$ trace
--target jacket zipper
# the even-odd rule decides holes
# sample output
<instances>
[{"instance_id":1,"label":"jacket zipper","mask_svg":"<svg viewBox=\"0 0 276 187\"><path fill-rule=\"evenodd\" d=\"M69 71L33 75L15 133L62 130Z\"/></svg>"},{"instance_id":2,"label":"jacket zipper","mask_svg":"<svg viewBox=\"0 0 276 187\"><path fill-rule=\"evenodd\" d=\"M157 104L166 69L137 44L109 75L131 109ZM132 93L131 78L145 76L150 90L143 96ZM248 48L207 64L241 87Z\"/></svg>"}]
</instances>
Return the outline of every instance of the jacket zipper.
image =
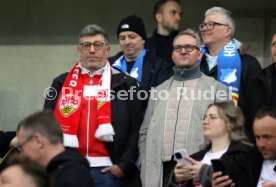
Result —
<instances>
[{"instance_id":1,"label":"jacket zipper","mask_svg":"<svg viewBox=\"0 0 276 187\"><path fill-rule=\"evenodd\" d=\"M87 154L86 152L88 158L89 156L89 130L90 116L90 102L91 104L90 100L91 98L89 95L88 104L88 109L87 124L87 138L86 142L87 140L86 146L87 144L86 150L87 148ZM93 83L92 78L91 76L90 82L90 86L92 86Z\"/></svg>"}]
</instances>

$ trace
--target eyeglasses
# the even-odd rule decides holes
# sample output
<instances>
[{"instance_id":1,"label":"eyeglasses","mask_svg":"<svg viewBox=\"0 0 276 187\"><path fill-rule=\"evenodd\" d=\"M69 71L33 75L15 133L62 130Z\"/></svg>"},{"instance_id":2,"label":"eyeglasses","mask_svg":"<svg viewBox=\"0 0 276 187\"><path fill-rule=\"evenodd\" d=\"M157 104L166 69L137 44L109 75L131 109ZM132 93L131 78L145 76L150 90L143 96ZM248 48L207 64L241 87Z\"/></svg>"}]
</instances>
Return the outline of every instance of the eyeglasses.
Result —
<instances>
[{"instance_id":1,"label":"eyeglasses","mask_svg":"<svg viewBox=\"0 0 276 187\"><path fill-rule=\"evenodd\" d=\"M211 21L209 22L200 24L199 26L199 30L202 31L205 26L207 30L211 30L214 29L215 26L225 26L229 27L229 25L221 23Z\"/></svg>"},{"instance_id":2,"label":"eyeglasses","mask_svg":"<svg viewBox=\"0 0 276 187\"><path fill-rule=\"evenodd\" d=\"M200 50L199 47L195 46L196 45L187 44L185 45L177 45L173 46L174 53L175 52L176 52L180 53L182 50L184 48L186 52L191 52L195 49Z\"/></svg>"},{"instance_id":3,"label":"eyeglasses","mask_svg":"<svg viewBox=\"0 0 276 187\"><path fill-rule=\"evenodd\" d=\"M204 115L203 120L207 120L205 119L210 120L212 121L213 120L219 119L219 117L214 115L208 115L210 116Z\"/></svg>"},{"instance_id":4,"label":"eyeglasses","mask_svg":"<svg viewBox=\"0 0 276 187\"><path fill-rule=\"evenodd\" d=\"M21 153L23 149L22 150L23 145L32 140L34 136L35 135L32 135L30 136L25 140L23 142L13 146L14 150L18 153Z\"/></svg>"},{"instance_id":5,"label":"eyeglasses","mask_svg":"<svg viewBox=\"0 0 276 187\"><path fill-rule=\"evenodd\" d=\"M97 41L93 43L88 42L84 42L80 44L81 48L84 50L90 50L92 45L93 45L94 49L97 50L101 50L103 46L105 43L98 41Z\"/></svg>"}]
</instances>

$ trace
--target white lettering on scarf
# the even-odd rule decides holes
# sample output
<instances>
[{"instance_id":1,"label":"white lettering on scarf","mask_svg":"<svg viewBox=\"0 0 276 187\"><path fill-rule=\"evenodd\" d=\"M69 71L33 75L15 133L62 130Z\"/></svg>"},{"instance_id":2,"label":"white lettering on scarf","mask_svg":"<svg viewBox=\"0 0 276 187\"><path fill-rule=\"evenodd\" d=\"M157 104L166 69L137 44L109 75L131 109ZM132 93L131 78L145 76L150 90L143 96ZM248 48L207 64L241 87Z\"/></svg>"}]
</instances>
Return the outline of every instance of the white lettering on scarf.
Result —
<instances>
[{"instance_id":1,"label":"white lettering on scarf","mask_svg":"<svg viewBox=\"0 0 276 187\"><path fill-rule=\"evenodd\" d=\"M231 43L227 44L224 48L224 56L235 56L235 48L236 48L235 44Z\"/></svg>"},{"instance_id":2,"label":"white lettering on scarf","mask_svg":"<svg viewBox=\"0 0 276 187\"><path fill-rule=\"evenodd\" d=\"M77 68L73 70L72 78L69 83L69 86L74 87L76 87L78 78L79 70L78 68ZM76 80L73 80L74 79Z\"/></svg>"}]
</instances>

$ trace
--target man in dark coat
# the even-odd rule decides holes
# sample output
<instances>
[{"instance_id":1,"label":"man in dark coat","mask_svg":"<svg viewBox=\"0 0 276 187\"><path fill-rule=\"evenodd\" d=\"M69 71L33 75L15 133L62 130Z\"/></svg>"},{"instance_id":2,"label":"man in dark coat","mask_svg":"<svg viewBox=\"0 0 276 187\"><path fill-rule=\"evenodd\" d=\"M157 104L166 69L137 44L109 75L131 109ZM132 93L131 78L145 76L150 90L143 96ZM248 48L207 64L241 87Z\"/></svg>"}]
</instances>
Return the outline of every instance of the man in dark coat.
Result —
<instances>
[{"instance_id":1,"label":"man in dark coat","mask_svg":"<svg viewBox=\"0 0 276 187\"><path fill-rule=\"evenodd\" d=\"M15 146L16 149L25 156L35 161L46 168L46 170L53 180L54 186L57 187L73 187L78 186L87 187L94 186L91 175L90 176L88 161L79 154L73 150L65 150L65 149L62 143L63 141L63 134L61 129L52 112L48 110L49 111L44 111L35 113L29 116L23 120L19 123L18 128L17 142Z\"/></svg>"},{"instance_id":2,"label":"man in dark coat","mask_svg":"<svg viewBox=\"0 0 276 187\"><path fill-rule=\"evenodd\" d=\"M149 49L150 53L154 56L160 57L166 59L170 67L174 66L174 63L171 56L173 50L173 46L172 46L174 38L178 33L180 29L181 19L181 14L182 14L180 2L179 0L161 0L157 1L154 7L154 18L156 22L157 26L152 35L147 41L146 44L146 48Z\"/></svg>"},{"instance_id":3,"label":"man in dark coat","mask_svg":"<svg viewBox=\"0 0 276 187\"><path fill-rule=\"evenodd\" d=\"M97 25L88 25L81 31L79 40L78 51L81 58L70 72L62 74L53 81L50 93L57 93L54 98L46 98L44 108L50 108L54 110L57 118L63 129L65 146L74 147L89 161L91 175L93 176L95 186L141 186L138 169L135 164L138 156L138 143L139 129L143 118L144 110L144 101L138 98L139 87L135 79L114 68L108 63L107 59L110 49L108 42L108 38L104 30Z\"/></svg>"},{"instance_id":4,"label":"man in dark coat","mask_svg":"<svg viewBox=\"0 0 276 187\"><path fill-rule=\"evenodd\" d=\"M256 114L257 111L261 108L265 106L276 106L276 96L275 98L276 92L276 33L274 33L271 43L271 48L272 64L267 67L263 69L263 71L256 76L250 83L247 90L246 97L246 102L244 110L245 115L248 117L247 122L247 124L253 124L254 118ZM254 139L254 133L253 135L252 125L247 125L246 127L248 132L250 132L248 136L252 139Z\"/></svg>"},{"instance_id":5,"label":"man in dark coat","mask_svg":"<svg viewBox=\"0 0 276 187\"><path fill-rule=\"evenodd\" d=\"M208 9L205 13L205 18L203 23L199 27L203 40L204 45L200 48L204 55L200 63L200 69L205 75L213 77L220 82L229 87L232 92L233 99L235 102L242 110L245 115L247 121L245 127L247 135L252 134L252 124L248 124L254 120L247 115L246 111L248 107L246 104L248 100L247 90L252 79L258 75L261 71L261 66L255 57L245 54L240 53L239 48L241 46L240 42L234 40L235 25L232 17L231 12L221 7L215 7Z\"/></svg>"},{"instance_id":6,"label":"man in dark coat","mask_svg":"<svg viewBox=\"0 0 276 187\"><path fill-rule=\"evenodd\" d=\"M248 165L255 174L250 176L253 179L248 181L248 186L267 187L276 187L276 106L272 107L265 107L259 110L256 115L254 122L253 128L257 147L262 156L259 160L263 162L254 162L248 163L248 159L243 161ZM220 172L215 172L212 177L212 187L226 187L234 185L233 181L227 176L220 176L223 174ZM242 179L242 173L239 178L237 175L237 179ZM253 156L251 152L248 156L249 159L252 155Z\"/></svg>"},{"instance_id":7,"label":"man in dark coat","mask_svg":"<svg viewBox=\"0 0 276 187\"><path fill-rule=\"evenodd\" d=\"M141 89L148 91L152 88L150 87L155 87L162 83L170 77L173 73L172 68L169 68L168 63L163 59L151 55L144 45L146 38L146 33L144 24L142 19L134 15L132 15L123 19L119 24L117 30L117 34L122 51L113 57L110 58L110 61L113 67L115 67L125 72L131 76L135 78L141 83Z\"/></svg>"}]
</instances>

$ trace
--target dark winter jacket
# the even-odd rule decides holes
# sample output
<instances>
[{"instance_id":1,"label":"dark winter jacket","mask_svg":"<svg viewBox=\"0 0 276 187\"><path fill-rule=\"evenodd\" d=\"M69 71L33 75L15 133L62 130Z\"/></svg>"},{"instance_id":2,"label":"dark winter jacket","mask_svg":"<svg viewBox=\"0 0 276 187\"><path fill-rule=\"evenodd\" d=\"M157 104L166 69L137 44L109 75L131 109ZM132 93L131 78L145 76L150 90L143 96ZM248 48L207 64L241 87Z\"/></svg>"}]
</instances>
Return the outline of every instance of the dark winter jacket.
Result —
<instances>
[{"instance_id":1,"label":"dark winter jacket","mask_svg":"<svg viewBox=\"0 0 276 187\"><path fill-rule=\"evenodd\" d=\"M4 156L10 148L10 145L11 141L16 135L15 131L11 131L7 132L0 131L0 158L3 158Z\"/></svg>"},{"instance_id":2,"label":"dark winter jacket","mask_svg":"<svg viewBox=\"0 0 276 187\"><path fill-rule=\"evenodd\" d=\"M225 169L225 173L235 182L235 187L256 186L258 181L262 165L262 157L256 148L239 142L232 142L229 147L227 151L222 155L221 159L223 163ZM209 180L213 171L212 167L204 164L200 171L199 178L210 184ZM198 152L190 156L194 159L200 161L204 158L205 154L210 150L210 146L204 150ZM184 183L183 183L182 187L193 187L193 182L194 181L190 180ZM172 181L173 173L168 182L169 186L176 186ZM208 185L203 186L208 187Z\"/></svg>"},{"instance_id":3,"label":"dark winter jacket","mask_svg":"<svg viewBox=\"0 0 276 187\"><path fill-rule=\"evenodd\" d=\"M56 156L50 161L46 167L46 172L50 175L52 180L53 180L54 187L92 187L94 186L91 174L90 173L88 161L83 157L75 151L71 150L66 150Z\"/></svg>"},{"instance_id":4,"label":"dark winter jacket","mask_svg":"<svg viewBox=\"0 0 276 187\"><path fill-rule=\"evenodd\" d=\"M174 32L169 35L170 36L165 36L158 34L156 29L155 29L151 37L146 41L145 48L149 50L152 56L155 56L166 59L167 62L169 66L170 67L174 66L174 62L172 60L173 42L174 39L178 32Z\"/></svg>"},{"instance_id":5,"label":"dark winter jacket","mask_svg":"<svg viewBox=\"0 0 276 187\"><path fill-rule=\"evenodd\" d=\"M268 87L267 94L269 98L268 99L270 104L274 106L276 106L276 96L275 98L276 92L276 63L273 63L267 67L263 69L263 72L265 77L265 81L268 85Z\"/></svg>"},{"instance_id":6,"label":"dark winter jacket","mask_svg":"<svg viewBox=\"0 0 276 187\"><path fill-rule=\"evenodd\" d=\"M139 132L140 126L142 122L145 109L145 102L138 99L137 96L137 90L133 95L133 99L129 100L121 100L116 97L111 102L111 111L112 121L111 123L115 131L114 142L105 143L110 155L112 162L117 165L123 170L124 174L123 183L126 186L139 186L141 185L139 172L135 164L138 156L138 144ZM128 91L133 85L138 91L139 89L137 81L124 73L119 71L112 68L112 74L111 91L114 92L115 97L120 90L124 90ZM60 91L68 73L64 73L58 77L53 81L52 86L57 92L59 94ZM57 101L57 97L53 100L45 100L44 109L50 108L54 110Z\"/></svg>"},{"instance_id":7,"label":"dark winter jacket","mask_svg":"<svg viewBox=\"0 0 276 187\"><path fill-rule=\"evenodd\" d=\"M153 57L149 52L147 52L143 60L143 65L141 85L141 89L149 91L151 87L155 87L162 83L173 75L173 69L169 67L167 62L163 59L157 57ZM113 64L119 57L123 55L122 51L116 55L112 57L109 58L111 64Z\"/></svg>"},{"instance_id":8,"label":"dark winter jacket","mask_svg":"<svg viewBox=\"0 0 276 187\"><path fill-rule=\"evenodd\" d=\"M238 106L240 107L246 118L245 128L246 132L250 139L250 141L254 141L254 139L252 136L252 122L254 117L250 115L250 113L246 110L248 110L250 106L248 106L249 99L248 98L253 96L249 96L250 94L257 95L250 91L249 92L249 88L252 80L258 75L262 73L261 67L258 61L255 57L245 54L241 55L240 54L241 60L241 73L240 90L238 102ZM201 71L205 74L205 75L213 77L217 80L217 66L216 66L209 71L208 65L206 61L205 56L204 55L201 63L200 66Z\"/></svg>"},{"instance_id":9,"label":"dark winter jacket","mask_svg":"<svg viewBox=\"0 0 276 187\"><path fill-rule=\"evenodd\" d=\"M0 167L0 173L6 166L6 164L9 156L10 157L14 152L15 151L13 151L9 152L10 146L11 140L16 136L16 132L14 131L10 131L6 132L0 131L0 158L1 162ZM5 155L8 153L8 151L9 153L6 158ZM2 160L2 157L3 159L5 156L5 158L6 159Z\"/></svg>"},{"instance_id":10,"label":"dark winter jacket","mask_svg":"<svg viewBox=\"0 0 276 187\"><path fill-rule=\"evenodd\" d=\"M243 111L245 115L247 118L247 122L245 127L249 137L254 143L255 141L252 125L253 127L254 117L255 115L259 109L265 106L276 106L276 71L275 64L273 63L256 76L250 83L248 87L247 92L246 94L247 98L245 106L247 106Z\"/></svg>"},{"instance_id":11,"label":"dark winter jacket","mask_svg":"<svg viewBox=\"0 0 276 187\"><path fill-rule=\"evenodd\" d=\"M245 108L244 103L246 99L246 95L245 95L247 87L251 80L255 77L260 73L261 73L261 67L259 63L255 57L245 54L240 56L241 58L241 75L240 90L238 104L242 109ZM200 68L203 73L208 76L214 77L217 81L217 66L216 66L209 71L208 65L205 59L205 56L204 56L200 65Z\"/></svg>"}]
</instances>

